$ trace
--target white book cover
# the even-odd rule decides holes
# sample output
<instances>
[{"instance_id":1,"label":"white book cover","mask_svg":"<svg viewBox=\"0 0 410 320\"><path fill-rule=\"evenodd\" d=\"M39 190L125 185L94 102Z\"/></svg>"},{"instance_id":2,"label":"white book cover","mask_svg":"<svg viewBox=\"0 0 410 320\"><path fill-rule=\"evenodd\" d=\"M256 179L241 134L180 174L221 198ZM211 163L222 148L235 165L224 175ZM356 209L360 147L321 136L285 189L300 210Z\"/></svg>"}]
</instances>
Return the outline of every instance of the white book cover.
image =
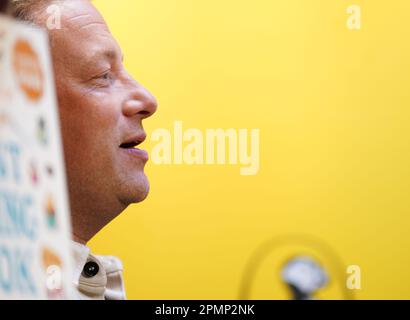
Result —
<instances>
[{"instance_id":1,"label":"white book cover","mask_svg":"<svg viewBox=\"0 0 410 320\"><path fill-rule=\"evenodd\" d=\"M72 274L72 259L70 247L71 229L68 198L57 104L48 39L45 31L20 23L0 15L0 299L70 299L73 293Z\"/></svg>"}]
</instances>

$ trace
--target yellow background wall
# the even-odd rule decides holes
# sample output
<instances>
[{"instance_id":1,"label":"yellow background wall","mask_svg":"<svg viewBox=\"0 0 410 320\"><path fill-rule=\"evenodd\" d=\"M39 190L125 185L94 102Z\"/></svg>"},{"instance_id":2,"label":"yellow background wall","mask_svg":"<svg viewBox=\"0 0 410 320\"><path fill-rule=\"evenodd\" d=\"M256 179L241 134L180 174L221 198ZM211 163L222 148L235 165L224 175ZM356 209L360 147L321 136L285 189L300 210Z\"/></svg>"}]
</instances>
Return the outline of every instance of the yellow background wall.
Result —
<instances>
[{"instance_id":1,"label":"yellow background wall","mask_svg":"<svg viewBox=\"0 0 410 320\"><path fill-rule=\"evenodd\" d=\"M258 176L239 176L239 166L147 165L147 171L152 185L150 197L144 202L132 206L90 242L93 252L118 255L124 262L128 299L237 299L245 267L255 250L271 238L303 235L314 237L331 247L346 265L356 264L361 267L362 289L353 292L358 299L410 298L410 219L409 215L410 201L410 0L256 0L252 1L216 0L199 1L185 0L95 0L96 5L102 12L125 53L125 62L130 72L159 98L160 107L156 116L146 121L145 127L149 134L157 128L171 129L175 120L182 120L185 128L261 128L261 166ZM327 254L301 242L287 244L267 255L255 276L250 297L264 299L289 298L288 293L278 279L278 271L288 254L295 252L310 252L326 265L332 265ZM362 30L348 30L346 8L353 3L362 6ZM343 298L336 279L339 275L329 267L332 283L317 296L334 299ZM145 147L151 150L154 144L146 142Z\"/></svg>"}]
</instances>

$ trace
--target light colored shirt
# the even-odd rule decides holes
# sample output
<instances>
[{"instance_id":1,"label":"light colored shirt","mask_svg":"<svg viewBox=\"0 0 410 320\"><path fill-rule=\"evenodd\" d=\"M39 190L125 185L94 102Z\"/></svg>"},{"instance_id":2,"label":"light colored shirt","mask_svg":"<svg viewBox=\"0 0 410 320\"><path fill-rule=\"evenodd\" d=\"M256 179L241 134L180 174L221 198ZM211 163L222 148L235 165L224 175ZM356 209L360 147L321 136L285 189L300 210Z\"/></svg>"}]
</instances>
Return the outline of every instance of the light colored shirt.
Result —
<instances>
[{"instance_id":1,"label":"light colored shirt","mask_svg":"<svg viewBox=\"0 0 410 320\"><path fill-rule=\"evenodd\" d=\"M74 261L74 268L72 277L76 290L76 299L81 300L126 300L126 296L123 275L123 266L121 262L118 258L111 256L95 256L90 253L90 249L86 246L72 241L72 249ZM91 277L83 272L84 266L89 262L95 262L98 266L98 272Z\"/></svg>"}]
</instances>

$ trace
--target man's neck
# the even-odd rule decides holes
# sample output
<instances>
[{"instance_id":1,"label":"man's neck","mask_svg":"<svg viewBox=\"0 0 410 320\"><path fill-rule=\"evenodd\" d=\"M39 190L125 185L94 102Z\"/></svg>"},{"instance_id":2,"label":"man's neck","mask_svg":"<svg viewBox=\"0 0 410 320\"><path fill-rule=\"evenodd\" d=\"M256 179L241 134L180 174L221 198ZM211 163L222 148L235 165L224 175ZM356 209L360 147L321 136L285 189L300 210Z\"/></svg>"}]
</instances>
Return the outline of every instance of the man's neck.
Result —
<instances>
[{"instance_id":1,"label":"man's neck","mask_svg":"<svg viewBox=\"0 0 410 320\"><path fill-rule=\"evenodd\" d=\"M72 236L72 240L78 243L85 245L87 244L87 241L84 240L77 236L73 233Z\"/></svg>"}]
</instances>

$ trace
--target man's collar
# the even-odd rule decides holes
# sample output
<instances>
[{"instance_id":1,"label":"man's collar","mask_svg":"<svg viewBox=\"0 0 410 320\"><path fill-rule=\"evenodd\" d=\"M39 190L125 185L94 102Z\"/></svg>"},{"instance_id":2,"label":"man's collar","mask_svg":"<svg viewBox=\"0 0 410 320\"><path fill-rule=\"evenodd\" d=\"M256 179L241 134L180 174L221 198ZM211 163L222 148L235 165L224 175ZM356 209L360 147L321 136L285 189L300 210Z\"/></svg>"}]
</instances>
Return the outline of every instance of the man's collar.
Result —
<instances>
[{"instance_id":1,"label":"man's collar","mask_svg":"<svg viewBox=\"0 0 410 320\"><path fill-rule=\"evenodd\" d=\"M123 271L123 267L121 262L118 258L111 256L95 256L91 254L90 249L86 246L77 242L71 241L71 244L74 262L73 275L72 281L78 290L78 299L96 299L119 300L126 300L126 295L122 273ZM94 277L88 278L82 275L84 267L89 260L97 264L99 272Z\"/></svg>"},{"instance_id":2,"label":"man's collar","mask_svg":"<svg viewBox=\"0 0 410 320\"><path fill-rule=\"evenodd\" d=\"M73 255L74 263L73 273L72 275L73 283L77 286L78 286L80 277L83 270L83 268L87 261L88 257L90 253L90 249L86 246L82 244L72 241L71 242L71 247Z\"/></svg>"}]
</instances>

